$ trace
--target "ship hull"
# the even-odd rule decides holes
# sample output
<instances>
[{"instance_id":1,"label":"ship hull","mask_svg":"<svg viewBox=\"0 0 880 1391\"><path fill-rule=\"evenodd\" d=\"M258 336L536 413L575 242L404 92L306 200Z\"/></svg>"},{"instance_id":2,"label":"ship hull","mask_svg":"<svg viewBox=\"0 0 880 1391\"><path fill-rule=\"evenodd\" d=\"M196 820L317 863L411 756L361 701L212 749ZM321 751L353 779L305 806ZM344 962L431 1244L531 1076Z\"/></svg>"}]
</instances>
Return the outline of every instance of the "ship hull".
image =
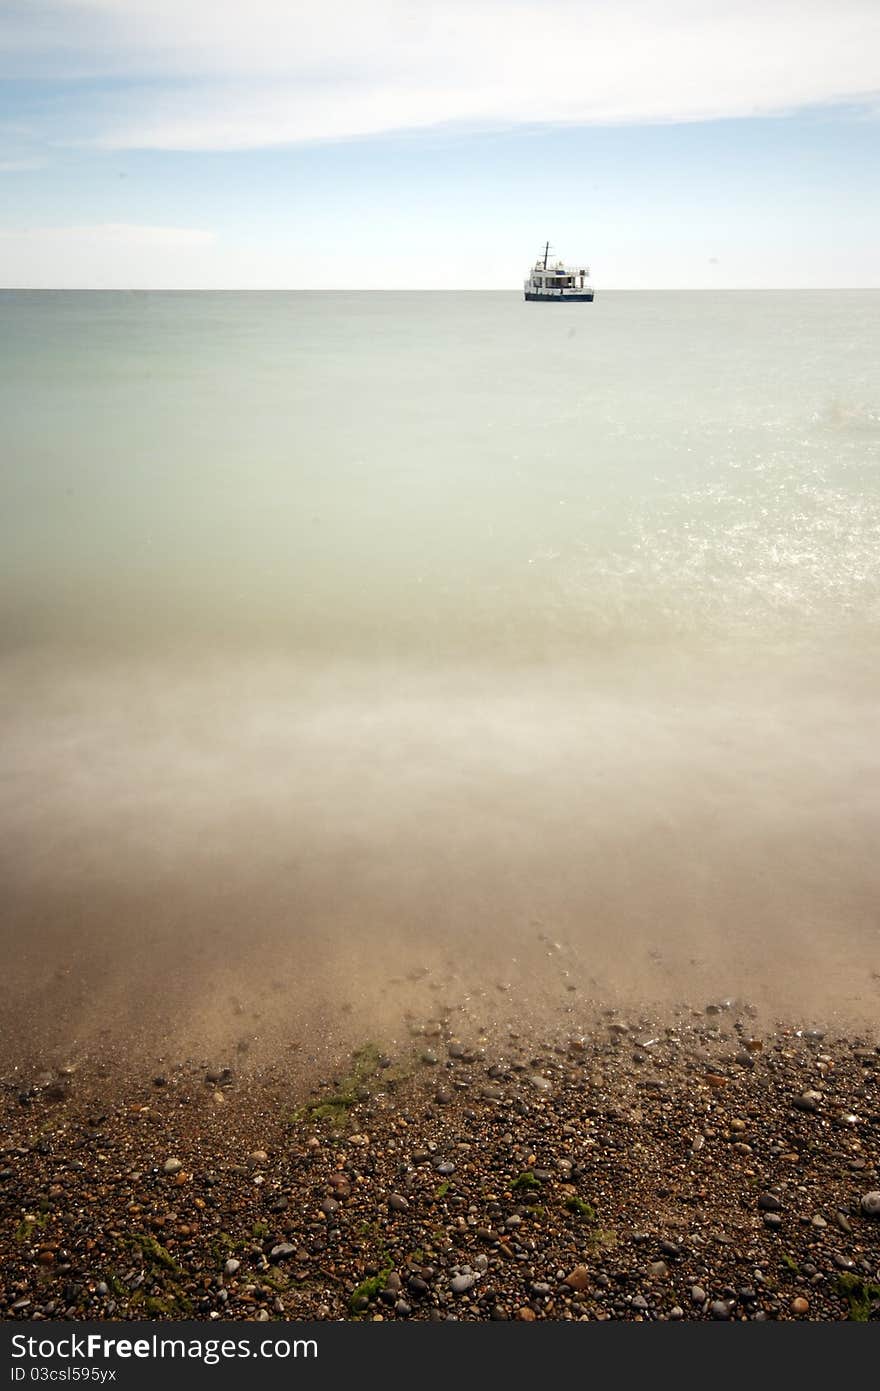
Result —
<instances>
[{"instance_id":1,"label":"ship hull","mask_svg":"<svg viewBox=\"0 0 880 1391\"><path fill-rule=\"evenodd\" d=\"M580 293L571 293L563 295L548 293L533 292L525 291L524 296L526 301L554 303L588 303L593 301L595 294L591 291Z\"/></svg>"}]
</instances>

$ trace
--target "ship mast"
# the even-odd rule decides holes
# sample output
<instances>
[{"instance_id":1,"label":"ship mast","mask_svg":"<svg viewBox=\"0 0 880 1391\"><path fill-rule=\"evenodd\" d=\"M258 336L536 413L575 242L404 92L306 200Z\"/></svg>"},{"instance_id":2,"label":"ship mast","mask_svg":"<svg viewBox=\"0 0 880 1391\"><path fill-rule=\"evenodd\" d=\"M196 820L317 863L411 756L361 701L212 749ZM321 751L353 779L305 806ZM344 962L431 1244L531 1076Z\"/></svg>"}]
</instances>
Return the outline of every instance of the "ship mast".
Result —
<instances>
[{"instance_id":1,"label":"ship mast","mask_svg":"<svg viewBox=\"0 0 880 1391\"><path fill-rule=\"evenodd\" d=\"M545 247L543 262L543 269L546 270L549 251L549 241L547 241Z\"/></svg>"}]
</instances>

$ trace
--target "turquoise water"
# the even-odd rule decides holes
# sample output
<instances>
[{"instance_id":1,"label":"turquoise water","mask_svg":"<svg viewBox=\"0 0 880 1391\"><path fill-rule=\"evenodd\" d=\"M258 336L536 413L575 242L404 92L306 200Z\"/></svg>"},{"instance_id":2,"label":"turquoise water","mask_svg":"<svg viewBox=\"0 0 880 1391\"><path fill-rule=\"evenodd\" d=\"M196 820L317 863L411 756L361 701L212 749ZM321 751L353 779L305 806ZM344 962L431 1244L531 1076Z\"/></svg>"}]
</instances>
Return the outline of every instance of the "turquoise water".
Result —
<instances>
[{"instance_id":1,"label":"turquoise water","mask_svg":"<svg viewBox=\"0 0 880 1391\"><path fill-rule=\"evenodd\" d=\"M359 1027L399 1027L406 970L488 1019L591 1002L746 993L769 1009L876 1019L878 1008L880 489L880 299L876 293L600 293L592 306L525 305L517 294L0 293L0 529L0 701L6 734L1 793L9 1038L35 1017L60 1051L106 1038L227 1039L231 999L254 1039L282 1039L292 1007L324 1039L341 1027L340 998Z\"/></svg>"}]
</instances>

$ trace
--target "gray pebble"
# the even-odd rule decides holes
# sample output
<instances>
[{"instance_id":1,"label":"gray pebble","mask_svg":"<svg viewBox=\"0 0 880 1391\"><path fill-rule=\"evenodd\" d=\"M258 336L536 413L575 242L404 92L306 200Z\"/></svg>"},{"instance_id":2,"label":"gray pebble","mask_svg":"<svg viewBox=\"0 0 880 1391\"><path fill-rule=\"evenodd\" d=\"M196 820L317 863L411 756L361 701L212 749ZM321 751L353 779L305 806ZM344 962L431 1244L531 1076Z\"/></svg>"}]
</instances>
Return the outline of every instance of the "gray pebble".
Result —
<instances>
[{"instance_id":1,"label":"gray pebble","mask_svg":"<svg viewBox=\"0 0 880 1391\"><path fill-rule=\"evenodd\" d=\"M462 1274L453 1277L450 1281L450 1288L453 1294L459 1295L467 1292L473 1287L476 1281L476 1276L472 1274Z\"/></svg>"},{"instance_id":2,"label":"gray pebble","mask_svg":"<svg viewBox=\"0 0 880 1391\"><path fill-rule=\"evenodd\" d=\"M876 1218L880 1217L880 1191L875 1190L866 1193L862 1196L860 1205L863 1214L869 1217Z\"/></svg>"}]
</instances>

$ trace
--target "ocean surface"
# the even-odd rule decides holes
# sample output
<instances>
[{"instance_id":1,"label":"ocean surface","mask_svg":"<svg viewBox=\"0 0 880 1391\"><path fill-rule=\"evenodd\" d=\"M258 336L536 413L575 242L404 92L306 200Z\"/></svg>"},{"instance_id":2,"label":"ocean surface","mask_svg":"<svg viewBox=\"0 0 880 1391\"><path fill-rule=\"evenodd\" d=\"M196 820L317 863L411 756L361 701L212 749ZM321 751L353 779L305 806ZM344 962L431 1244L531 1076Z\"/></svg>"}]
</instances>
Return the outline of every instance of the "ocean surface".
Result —
<instances>
[{"instance_id":1,"label":"ocean surface","mask_svg":"<svg viewBox=\"0 0 880 1391\"><path fill-rule=\"evenodd\" d=\"M432 990L490 1028L523 1011L745 994L767 1009L872 1019L880 1006L880 292L605 293L591 305L531 305L508 293L0 293L0 703L3 712L2 855L8 1039L36 1018L44 1048L61 1054L136 1035L215 1050L238 1030L256 1051L285 1039L292 1012L313 1039L351 1016L364 1026L398 1029L405 1003L428 1008Z\"/></svg>"}]
</instances>

